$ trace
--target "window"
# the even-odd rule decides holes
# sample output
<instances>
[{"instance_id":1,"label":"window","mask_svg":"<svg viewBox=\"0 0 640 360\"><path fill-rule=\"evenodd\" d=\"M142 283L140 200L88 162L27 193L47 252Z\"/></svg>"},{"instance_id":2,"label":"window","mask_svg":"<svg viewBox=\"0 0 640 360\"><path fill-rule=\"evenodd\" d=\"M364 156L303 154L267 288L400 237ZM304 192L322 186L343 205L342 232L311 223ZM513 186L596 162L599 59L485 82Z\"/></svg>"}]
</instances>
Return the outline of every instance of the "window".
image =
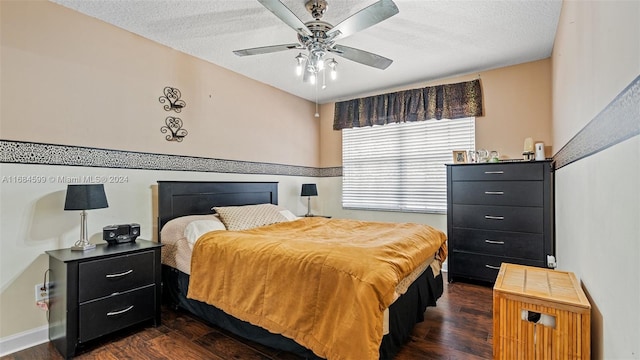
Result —
<instances>
[{"instance_id":1,"label":"window","mask_svg":"<svg viewBox=\"0 0 640 360\"><path fill-rule=\"evenodd\" d=\"M452 162L452 150L475 149L475 117L452 120L447 119L388 124L379 126L343 129L343 189L342 204L344 208L412 212L437 213L446 213L446 168L444 164Z\"/></svg>"}]
</instances>

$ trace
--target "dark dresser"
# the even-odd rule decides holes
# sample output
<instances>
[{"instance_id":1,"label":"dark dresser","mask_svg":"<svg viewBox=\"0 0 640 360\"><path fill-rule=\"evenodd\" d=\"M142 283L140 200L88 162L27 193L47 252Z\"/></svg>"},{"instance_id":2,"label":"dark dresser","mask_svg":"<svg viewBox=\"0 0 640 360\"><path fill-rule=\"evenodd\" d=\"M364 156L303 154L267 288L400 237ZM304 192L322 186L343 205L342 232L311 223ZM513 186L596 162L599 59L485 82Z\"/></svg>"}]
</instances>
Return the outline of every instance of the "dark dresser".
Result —
<instances>
[{"instance_id":1,"label":"dark dresser","mask_svg":"<svg viewBox=\"0 0 640 360\"><path fill-rule=\"evenodd\" d=\"M49 339L65 358L72 358L80 346L102 336L135 324L151 320L156 326L160 324L160 302L161 288L160 253L162 244L138 239L136 242L110 246L101 243L94 249L86 251L73 251L66 249L47 251L49 258L51 288L49 330Z\"/></svg>"},{"instance_id":2,"label":"dark dresser","mask_svg":"<svg viewBox=\"0 0 640 360\"><path fill-rule=\"evenodd\" d=\"M449 249L448 268L448 280L453 281L462 278L494 283L502 262L542 267L548 267L547 255L555 255L554 230L554 213L553 175L551 161L531 161L529 162L512 162L447 165L448 245Z\"/></svg>"}]
</instances>

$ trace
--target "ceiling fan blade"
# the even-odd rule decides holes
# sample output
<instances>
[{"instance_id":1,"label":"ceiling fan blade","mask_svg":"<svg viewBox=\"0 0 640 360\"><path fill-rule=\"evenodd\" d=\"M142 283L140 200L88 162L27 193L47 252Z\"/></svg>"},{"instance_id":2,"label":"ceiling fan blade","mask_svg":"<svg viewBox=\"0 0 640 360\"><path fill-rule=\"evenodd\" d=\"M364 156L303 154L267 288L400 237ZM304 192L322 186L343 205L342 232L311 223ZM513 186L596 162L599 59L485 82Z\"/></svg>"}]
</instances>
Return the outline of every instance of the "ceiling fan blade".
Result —
<instances>
[{"instance_id":1,"label":"ceiling fan blade","mask_svg":"<svg viewBox=\"0 0 640 360\"><path fill-rule=\"evenodd\" d=\"M378 23L400 12L395 3L391 0L381 0L363 9L349 17L337 25L327 32L327 36L335 35L334 40L344 38Z\"/></svg>"},{"instance_id":2,"label":"ceiling fan blade","mask_svg":"<svg viewBox=\"0 0 640 360\"><path fill-rule=\"evenodd\" d=\"M258 0L261 4L279 18L285 23L292 28L297 32L303 36L308 36L312 35L311 31L307 27L296 15L279 0Z\"/></svg>"},{"instance_id":3,"label":"ceiling fan blade","mask_svg":"<svg viewBox=\"0 0 640 360\"><path fill-rule=\"evenodd\" d=\"M305 49L301 45L296 43L286 44L269 46L252 48L237 50L233 51L233 53L239 56L243 56L263 54L270 53L298 48L299 49Z\"/></svg>"},{"instance_id":4,"label":"ceiling fan blade","mask_svg":"<svg viewBox=\"0 0 640 360\"><path fill-rule=\"evenodd\" d=\"M366 65L377 68L383 70L390 66L393 60L387 58L379 55L362 50L341 45L336 44L332 49L329 49L329 51L347 59Z\"/></svg>"}]
</instances>

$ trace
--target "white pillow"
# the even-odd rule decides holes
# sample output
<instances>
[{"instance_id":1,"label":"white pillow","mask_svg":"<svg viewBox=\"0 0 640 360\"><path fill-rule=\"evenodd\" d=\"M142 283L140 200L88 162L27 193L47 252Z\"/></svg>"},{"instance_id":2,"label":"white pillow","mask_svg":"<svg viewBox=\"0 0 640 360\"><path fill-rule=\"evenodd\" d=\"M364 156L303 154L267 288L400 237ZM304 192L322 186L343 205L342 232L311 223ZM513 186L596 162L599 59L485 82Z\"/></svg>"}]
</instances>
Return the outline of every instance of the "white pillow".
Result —
<instances>
[{"instance_id":1,"label":"white pillow","mask_svg":"<svg viewBox=\"0 0 640 360\"><path fill-rule=\"evenodd\" d=\"M291 221L296 220L301 218L295 215L290 211L286 209L280 211L280 214L284 216L287 220Z\"/></svg>"},{"instance_id":2,"label":"white pillow","mask_svg":"<svg viewBox=\"0 0 640 360\"><path fill-rule=\"evenodd\" d=\"M184 236L187 240L189 247L193 250L194 245L201 236L208 232L216 230L226 230L225 226L218 218L214 218L210 220L196 220L189 223L186 227L184 231Z\"/></svg>"},{"instance_id":3,"label":"white pillow","mask_svg":"<svg viewBox=\"0 0 640 360\"><path fill-rule=\"evenodd\" d=\"M197 220L219 220L212 214L205 215L189 215L176 218L169 221L163 226L161 230L161 234L160 238L162 243L170 244L174 244L178 241L185 238L184 233L185 229L188 225L190 223Z\"/></svg>"}]
</instances>

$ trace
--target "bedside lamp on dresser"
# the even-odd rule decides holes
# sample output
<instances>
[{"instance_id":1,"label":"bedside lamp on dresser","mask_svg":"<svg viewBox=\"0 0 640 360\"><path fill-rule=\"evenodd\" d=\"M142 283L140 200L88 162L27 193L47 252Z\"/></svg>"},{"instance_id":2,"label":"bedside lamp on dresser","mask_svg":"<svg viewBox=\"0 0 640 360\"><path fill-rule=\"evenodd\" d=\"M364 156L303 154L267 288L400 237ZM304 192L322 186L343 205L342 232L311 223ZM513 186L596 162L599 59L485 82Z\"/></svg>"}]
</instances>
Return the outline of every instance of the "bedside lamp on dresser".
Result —
<instances>
[{"instance_id":1,"label":"bedside lamp on dresser","mask_svg":"<svg viewBox=\"0 0 640 360\"><path fill-rule=\"evenodd\" d=\"M308 199L308 210L306 214L305 215L306 217L310 217L315 216L311 213L310 208L310 197L312 196L316 196L318 195L317 188L316 184L302 184L301 196L306 196Z\"/></svg>"},{"instance_id":2,"label":"bedside lamp on dresser","mask_svg":"<svg viewBox=\"0 0 640 360\"><path fill-rule=\"evenodd\" d=\"M95 248L95 244L90 244L87 233L87 217L86 210L94 209L107 208L108 204L103 184L81 184L77 185L68 185L66 195L64 210L81 210L81 219L80 238L71 249L75 251L83 251Z\"/></svg>"}]
</instances>

